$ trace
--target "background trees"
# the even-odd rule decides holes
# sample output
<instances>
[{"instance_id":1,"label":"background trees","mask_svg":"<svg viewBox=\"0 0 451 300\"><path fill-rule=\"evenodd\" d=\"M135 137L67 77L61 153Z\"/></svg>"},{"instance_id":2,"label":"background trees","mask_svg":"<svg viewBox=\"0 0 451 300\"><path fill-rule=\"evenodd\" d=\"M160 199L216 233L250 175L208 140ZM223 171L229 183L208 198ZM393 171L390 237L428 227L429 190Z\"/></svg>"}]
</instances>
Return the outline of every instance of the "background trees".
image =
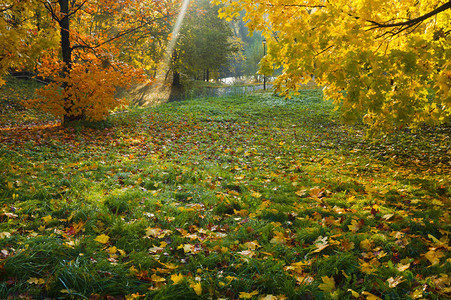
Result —
<instances>
[{"instance_id":1,"label":"background trees","mask_svg":"<svg viewBox=\"0 0 451 300\"><path fill-rule=\"evenodd\" d=\"M424 123L433 124L447 122L451 114L451 96L448 90L451 84L450 11L451 2L438 0L426 1L409 0L403 1L374 0L332 1L311 0L301 1L284 1L280 0L266 1L232 1L223 1L225 7L219 14L224 17L235 17L244 9L248 28L252 31L261 31L268 41L269 51L263 62L262 69L265 73L270 73L275 68L283 67L283 72L276 82L276 91L289 96L290 91L296 91L302 83L309 81L313 74L319 84L325 86L325 94L339 106L346 121L362 120L373 129L387 131L403 126L417 127Z\"/></svg>"},{"instance_id":2,"label":"background trees","mask_svg":"<svg viewBox=\"0 0 451 300\"><path fill-rule=\"evenodd\" d=\"M185 18L180 34L179 40L173 56L172 65L173 70L177 73L181 72L193 79L208 81L212 77L218 77L219 68L227 62L230 53L238 50L233 45L233 33L228 23L224 20L218 18L218 7L213 7L208 0L201 0L192 3L190 8ZM174 82L175 86L181 82Z\"/></svg>"}]
</instances>

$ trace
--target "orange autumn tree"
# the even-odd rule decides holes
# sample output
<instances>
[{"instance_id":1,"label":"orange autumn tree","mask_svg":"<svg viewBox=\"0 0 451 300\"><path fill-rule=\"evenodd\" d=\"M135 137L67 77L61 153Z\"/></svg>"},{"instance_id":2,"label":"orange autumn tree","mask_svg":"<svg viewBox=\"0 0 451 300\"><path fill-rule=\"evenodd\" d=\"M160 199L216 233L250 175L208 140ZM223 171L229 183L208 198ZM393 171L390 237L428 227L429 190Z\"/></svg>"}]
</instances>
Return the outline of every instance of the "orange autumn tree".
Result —
<instances>
[{"instance_id":1,"label":"orange autumn tree","mask_svg":"<svg viewBox=\"0 0 451 300\"><path fill-rule=\"evenodd\" d=\"M39 75L51 79L51 83L37 91L38 97L27 104L51 113L59 117L65 122L80 120L98 121L106 117L110 111L121 105L123 101L115 97L118 86L126 88L133 82L144 78L142 66L137 63L138 59L147 56L159 59L141 48L136 47L136 41L146 41L147 46L155 41L165 40L171 20L180 4L178 0L155 1L151 0L138 1L132 0L115 1L111 0L79 0L35 1L29 0L35 4L36 10L30 10L30 18L37 18L37 11L41 8L39 18L47 21L52 29L58 32L60 39L59 44L50 45L41 55L36 66ZM47 13L43 17L42 12ZM147 58L147 63L151 64Z\"/></svg>"}]
</instances>

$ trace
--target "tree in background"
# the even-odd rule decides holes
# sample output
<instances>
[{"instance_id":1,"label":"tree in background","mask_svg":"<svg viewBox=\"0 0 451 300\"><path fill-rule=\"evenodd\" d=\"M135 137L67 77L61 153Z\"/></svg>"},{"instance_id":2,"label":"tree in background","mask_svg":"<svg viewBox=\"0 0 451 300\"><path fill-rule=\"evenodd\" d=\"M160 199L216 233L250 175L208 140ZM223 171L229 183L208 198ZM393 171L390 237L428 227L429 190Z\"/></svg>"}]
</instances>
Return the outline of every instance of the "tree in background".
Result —
<instances>
[{"instance_id":1,"label":"tree in background","mask_svg":"<svg viewBox=\"0 0 451 300\"><path fill-rule=\"evenodd\" d=\"M233 34L227 22L218 18L218 7L211 6L209 0L201 0L192 3L191 7L185 18L180 34L180 38L173 56L172 68L174 73L182 73L194 79L199 79L207 81L212 78L212 74L218 74L219 68L227 62L228 57L231 52L236 51L233 42ZM174 86L181 82L173 82Z\"/></svg>"},{"instance_id":2,"label":"tree in background","mask_svg":"<svg viewBox=\"0 0 451 300\"><path fill-rule=\"evenodd\" d=\"M325 95L333 100L341 110L345 120L354 121L361 119L374 130L390 131L406 125L415 128L423 124L437 124L449 121L451 114L451 95L449 91L451 83L451 48L450 37L451 1L435 0L410 0L400 1L378 0L340 0L334 1L312 0L276 0L266 1L217 0L225 5L219 16L231 18L238 16L243 9L247 12L244 18L250 31L261 31L268 42L268 54L262 62L262 71L268 74L275 68L284 68L275 83L276 91L286 95L299 89L301 84L308 82L314 76L318 84L324 86Z\"/></svg>"},{"instance_id":3,"label":"tree in background","mask_svg":"<svg viewBox=\"0 0 451 300\"><path fill-rule=\"evenodd\" d=\"M38 74L51 79L52 83L39 90L40 97L27 104L49 112L61 118L65 122L84 119L93 120L101 120L113 109L122 104L121 100L115 98L116 87L126 87L135 79L143 78L140 69L145 64L152 68L157 64L148 60L149 54L156 42L160 46L167 35L171 17L174 15L180 1L176 0L156 1L149 0L143 1L126 0L122 1L105 0L85 1L73 1L65 0L49 1L31 0L25 1L12 0L1 7L0 33L8 38L1 41L0 55L1 63L0 71L13 67L28 66L24 57L31 58L35 48L41 48L39 57L36 57ZM16 48L9 47L8 43L12 43Z\"/></svg>"}]
</instances>

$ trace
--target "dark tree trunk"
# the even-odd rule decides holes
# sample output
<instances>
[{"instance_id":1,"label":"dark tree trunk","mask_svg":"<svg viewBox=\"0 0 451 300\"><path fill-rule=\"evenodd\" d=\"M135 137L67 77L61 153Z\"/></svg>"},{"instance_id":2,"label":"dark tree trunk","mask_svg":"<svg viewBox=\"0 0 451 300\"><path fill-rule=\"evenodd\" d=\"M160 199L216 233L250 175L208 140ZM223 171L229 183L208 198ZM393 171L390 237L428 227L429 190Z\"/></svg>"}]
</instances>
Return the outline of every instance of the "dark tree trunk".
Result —
<instances>
[{"instance_id":1,"label":"dark tree trunk","mask_svg":"<svg viewBox=\"0 0 451 300\"><path fill-rule=\"evenodd\" d=\"M209 69L207 69L206 72L206 81L209 82L209 77L210 73L209 75Z\"/></svg>"},{"instance_id":2,"label":"dark tree trunk","mask_svg":"<svg viewBox=\"0 0 451 300\"><path fill-rule=\"evenodd\" d=\"M69 8L69 0L57 0L60 6L60 10L63 17L58 21L60 28L61 43L61 47L63 63L63 67L61 76L64 78L68 78L70 74L72 66L72 49L70 43L70 31ZM74 121L81 120L84 118L83 114L78 115L74 115L72 110L74 103L71 101L65 101L65 108L64 106L65 113L63 122L66 123ZM63 82L62 87L63 89L67 89L69 87L67 82Z\"/></svg>"},{"instance_id":3,"label":"dark tree trunk","mask_svg":"<svg viewBox=\"0 0 451 300\"><path fill-rule=\"evenodd\" d=\"M180 78L180 74L179 72L174 70L173 73L172 87L173 86L177 86L175 87L181 86Z\"/></svg>"},{"instance_id":4,"label":"dark tree trunk","mask_svg":"<svg viewBox=\"0 0 451 300\"><path fill-rule=\"evenodd\" d=\"M70 40L69 13L69 0L58 0L60 7L61 13L63 16L63 18L59 20L61 40L61 44L62 56L64 64L63 71L65 77L70 71L72 64L72 59L71 55L72 50L70 44Z\"/></svg>"}]
</instances>

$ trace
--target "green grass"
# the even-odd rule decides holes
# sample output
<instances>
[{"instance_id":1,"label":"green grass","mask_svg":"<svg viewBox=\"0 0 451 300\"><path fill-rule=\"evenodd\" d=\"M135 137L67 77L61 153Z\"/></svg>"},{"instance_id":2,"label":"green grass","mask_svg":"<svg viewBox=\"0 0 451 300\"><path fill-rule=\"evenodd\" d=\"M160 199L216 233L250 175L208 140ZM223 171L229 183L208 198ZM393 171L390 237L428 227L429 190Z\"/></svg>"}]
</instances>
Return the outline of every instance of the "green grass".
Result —
<instances>
[{"instance_id":1,"label":"green grass","mask_svg":"<svg viewBox=\"0 0 451 300\"><path fill-rule=\"evenodd\" d=\"M305 90L297 97L287 100L263 93L242 97L212 98L170 103L151 108L134 109L111 116L102 126L67 128L58 125L49 116L23 109L16 100L18 94L25 99L33 96L34 84L14 80L0 89L0 205L0 298L64 298L127 297L131 299L233 299L273 295L275 299L353 299L352 290L364 299L374 295L383 299L449 298L451 262L449 251L450 148L449 127L425 128L415 134L403 131L377 138L365 138L364 127L343 125L330 103L323 101L321 90ZM183 279L175 285L175 275L182 275Z\"/></svg>"}]
</instances>

